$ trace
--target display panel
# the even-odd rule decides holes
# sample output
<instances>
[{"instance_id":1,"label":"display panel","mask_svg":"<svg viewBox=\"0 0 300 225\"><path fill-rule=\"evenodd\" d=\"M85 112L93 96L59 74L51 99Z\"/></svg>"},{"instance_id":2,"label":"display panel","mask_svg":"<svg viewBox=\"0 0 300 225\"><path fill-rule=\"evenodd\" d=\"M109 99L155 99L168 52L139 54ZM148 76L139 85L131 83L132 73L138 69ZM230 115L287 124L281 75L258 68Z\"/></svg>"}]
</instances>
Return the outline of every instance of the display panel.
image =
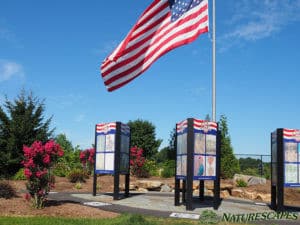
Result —
<instances>
[{"instance_id":1,"label":"display panel","mask_svg":"<svg viewBox=\"0 0 300 225\"><path fill-rule=\"evenodd\" d=\"M300 164L299 156L300 134L300 130L290 129L283 129L283 142L284 149L283 147L284 155L284 186L287 187L300 187L300 168L299 170Z\"/></svg>"},{"instance_id":2,"label":"display panel","mask_svg":"<svg viewBox=\"0 0 300 225\"><path fill-rule=\"evenodd\" d=\"M216 180L216 165L217 133L217 123L203 120L194 119L194 175L193 180Z\"/></svg>"},{"instance_id":3,"label":"display panel","mask_svg":"<svg viewBox=\"0 0 300 225\"><path fill-rule=\"evenodd\" d=\"M277 133L275 130L271 135L271 153L272 157L271 155L272 165L271 165L272 167L272 185L276 185L277 183Z\"/></svg>"},{"instance_id":4,"label":"display panel","mask_svg":"<svg viewBox=\"0 0 300 225\"><path fill-rule=\"evenodd\" d=\"M95 137L96 143L95 142L96 150L96 159L95 166L96 164L95 172L98 173L113 174L114 172L114 154L115 150L116 130L116 123L104 123L102 124L97 124L96 127L96 133L95 131L96 139Z\"/></svg>"},{"instance_id":5,"label":"display panel","mask_svg":"<svg viewBox=\"0 0 300 225\"><path fill-rule=\"evenodd\" d=\"M176 178L179 179L186 179L187 169L187 120L184 120L176 125L176 140L177 144L176 151Z\"/></svg>"},{"instance_id":6,"label":"display panel","mask_svg":"<svg viewBox=\"0 0 300 225\"><path fill-rule=\"evenodd\" d=\"M129 172L129 157L130 139L130 130L129 126L125 124L121 124L121 140L120 159L120 173L123 174L128 174Z\"/></svg>"}]
</instances>

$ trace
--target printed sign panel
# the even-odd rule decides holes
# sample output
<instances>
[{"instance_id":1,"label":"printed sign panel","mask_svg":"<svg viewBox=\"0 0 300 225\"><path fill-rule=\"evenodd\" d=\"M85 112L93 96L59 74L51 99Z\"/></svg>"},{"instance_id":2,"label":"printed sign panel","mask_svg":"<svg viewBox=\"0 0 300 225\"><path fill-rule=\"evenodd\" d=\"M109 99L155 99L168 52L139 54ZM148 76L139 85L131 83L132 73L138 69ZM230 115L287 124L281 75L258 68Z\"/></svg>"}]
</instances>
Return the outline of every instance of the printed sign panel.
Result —
<instances>
[{"instance_id":1,"label":"printed sign panel","mask_svg":"<svg viewBox=\"0 0 300 225\"><path fill-rule=\"evenodd\" d=\"M287 187L300 187L300 162L299 158L300 158L299 154L300 136L300 130L292 129L283 129L284 154L284 186Z\"/></svg>"},{"instance_id":2,"label":"printed sign panel","mask_svg":"<svg viewBox=\"0 0 300 225\"><path fill-rule=\"evenodd\" d=\"M194 119L194 175L193 180L216 180L216 157L217 139L216 141L217 133L217 123L203 120Z\"/></svg>"},{"instance_id":3,"label":"printed sign panel","mask_svg":"<svg viewBox=\"0 0 300 225\"><path fill-rule=\"evenodd\" d=\"M130 130L129 126L125 124L121 124L121 140L120 159L120 173L124 174L128 174L129 172L129 157L130 139Z\"/></svg>"},{"instance_id":4,"label":"printed sign panel","mask_svg":"<svg viewBox=\"0 0 300 225\"><path fill-rule=\"evenodd\" d=\"M104 123L102 124L97 124L96 127L96 133L95 131L96 139L96 144L95 142L96 150L96 163L95 161L96 170L95 168L96 173L114 174L114 153L115 149L116 129L116 123Z\"/></svg>"},{"instance_id":5,"label":"printed sign panel","mask_svg":"<svg viewBox=\"0 0 300 225\"><path fill-rule=\"evenodd\" d=\"M176 153L177 157L176 164L176 178L179 179L184 179L186 178L187 164L187 120L184 120L176 125L176 138L177 146Z\"/></svg>"},{"instance_id":6,"label":"printed sign panel","mask_svg":"<svg viewBox=\"0 0 300 225\"><path fill-rule=\"evenodd\" d=\"M272 185L276 185L277 183L277 133L275 130L271 135L271 143L272 143L271 147L272 163Z\"/></svg>"}]
</instances>

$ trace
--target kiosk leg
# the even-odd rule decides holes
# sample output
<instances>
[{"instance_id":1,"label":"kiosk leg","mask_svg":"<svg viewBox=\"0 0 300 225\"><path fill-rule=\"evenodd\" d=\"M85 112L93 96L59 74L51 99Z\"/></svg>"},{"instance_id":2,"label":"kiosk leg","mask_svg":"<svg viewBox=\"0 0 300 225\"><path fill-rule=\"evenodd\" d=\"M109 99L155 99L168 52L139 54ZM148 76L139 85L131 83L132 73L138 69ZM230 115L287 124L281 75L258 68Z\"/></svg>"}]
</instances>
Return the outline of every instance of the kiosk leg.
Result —
<instances>
[{"instance_id":1,"label":"kiosk leg","mask_svg":"<svg viewBox=\"0 0 300 225\"><path fill-rule=\"evenodd\" d=\"M131 175L127 174L125 176L125 197L129 197L129 190L130 180L130 176Z\"/></svg>"},{"instance_id":2,"label":"kiosk leg","mask_svg":"<svg viewBox=\"0 0 300 225\"><path fill-rule=\"evenodd\" d=\"M186 201L186 180L183 180L182 185L182 202L185 203Z\"/></svg>"},{"instance_id":3,"label":"kiosk leg","mask_svg":"<svg viewBox=\"0 0 300 225\"><path fill-rule=\"evenodd\" d=\"M180 204L180 179L175 179L175 203L174 201L175 206L179 206Z\"/></svg>"},{"instance_id":4,"label":"kiosk leg","mask_svg":"<svg viewBox=\"0 0 300 225\"><path fill-rule=\"evenodd\" d=\"M273 186L272 184L271 189L271 209L276 210L277 206L276 201L277 192L276 194L276 186Z\"/></svg>"},{"instance_id":5,"label":"kiosk leg","mask_svg":"<svg viewBox=\"0 0 300 225\"><path fill-rule=\"evenodd\" d=\"M93 196L96 196L97 180L97 175L94 171L93 180Z\"/></svg>"},{"instance_id":6,"label":"kiosk leg","mask_svg":"<svg viewBox=\"0 0 300 225\"><path fill-rule=\"evenodd\" d=\"M118 200L119 198L119 174L115 174L114 177L114 187L113 200Z\"/></svg>"},{"instance_id":7,"label":"kiosk leg","mask_svg":"<svg viewBox=\"0 0 300 225\"><path fill-rule=\"evenodd\" d=\"M199 185L199 198L202 202L204 199L204 188L205 184L204 186L204 180L200 180Z\"/></svg>"}]
</instances>

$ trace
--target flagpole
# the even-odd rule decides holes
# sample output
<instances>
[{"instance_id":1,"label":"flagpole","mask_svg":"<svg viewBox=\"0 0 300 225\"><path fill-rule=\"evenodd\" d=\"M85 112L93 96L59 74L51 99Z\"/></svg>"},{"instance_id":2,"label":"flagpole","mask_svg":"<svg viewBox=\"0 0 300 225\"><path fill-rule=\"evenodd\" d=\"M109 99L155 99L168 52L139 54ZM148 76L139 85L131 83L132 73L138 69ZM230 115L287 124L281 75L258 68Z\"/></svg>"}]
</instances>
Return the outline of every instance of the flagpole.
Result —
<instances>
[{"instance_id":1,"label":"flagpole","mask_svg":"<svg viewBox=\"0 0 300 225\"><path fill-rule=\"evenodd\" d=\"M212 15L213 13L212 22L212 121L216 121L216 64L215 66L216 60L216 54L215 56L216 49L215 30L215 0L212 0Z\"/></svg>"}]
</instances>

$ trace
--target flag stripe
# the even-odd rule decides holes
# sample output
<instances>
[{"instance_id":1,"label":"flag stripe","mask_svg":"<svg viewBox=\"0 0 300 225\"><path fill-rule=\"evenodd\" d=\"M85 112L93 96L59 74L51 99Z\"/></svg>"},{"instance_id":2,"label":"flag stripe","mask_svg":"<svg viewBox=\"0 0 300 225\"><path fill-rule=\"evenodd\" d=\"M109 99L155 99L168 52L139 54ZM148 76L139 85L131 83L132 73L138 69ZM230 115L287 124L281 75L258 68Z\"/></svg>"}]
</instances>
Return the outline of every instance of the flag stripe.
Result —
<instances>
[{"instance_id":1,"label":"flag stripe","mask_svg":"<svg viewBox=\"0 0 300 225\"><path fill-rule=\"evenodd\" d=\"M187 44L195 40L199 35L208 31L208 4L207 0L204 0L198 5L188 11L180 17L175 22L171 22L171 14L168 0L154 0L154 1L141 16L136 24L126 37L116 49L101 65L101 72L103 80L109 91L112 91L121 87L133 80L151 66L157 59L171 50L184 44Z\"/></svg>"}]
</instances>

